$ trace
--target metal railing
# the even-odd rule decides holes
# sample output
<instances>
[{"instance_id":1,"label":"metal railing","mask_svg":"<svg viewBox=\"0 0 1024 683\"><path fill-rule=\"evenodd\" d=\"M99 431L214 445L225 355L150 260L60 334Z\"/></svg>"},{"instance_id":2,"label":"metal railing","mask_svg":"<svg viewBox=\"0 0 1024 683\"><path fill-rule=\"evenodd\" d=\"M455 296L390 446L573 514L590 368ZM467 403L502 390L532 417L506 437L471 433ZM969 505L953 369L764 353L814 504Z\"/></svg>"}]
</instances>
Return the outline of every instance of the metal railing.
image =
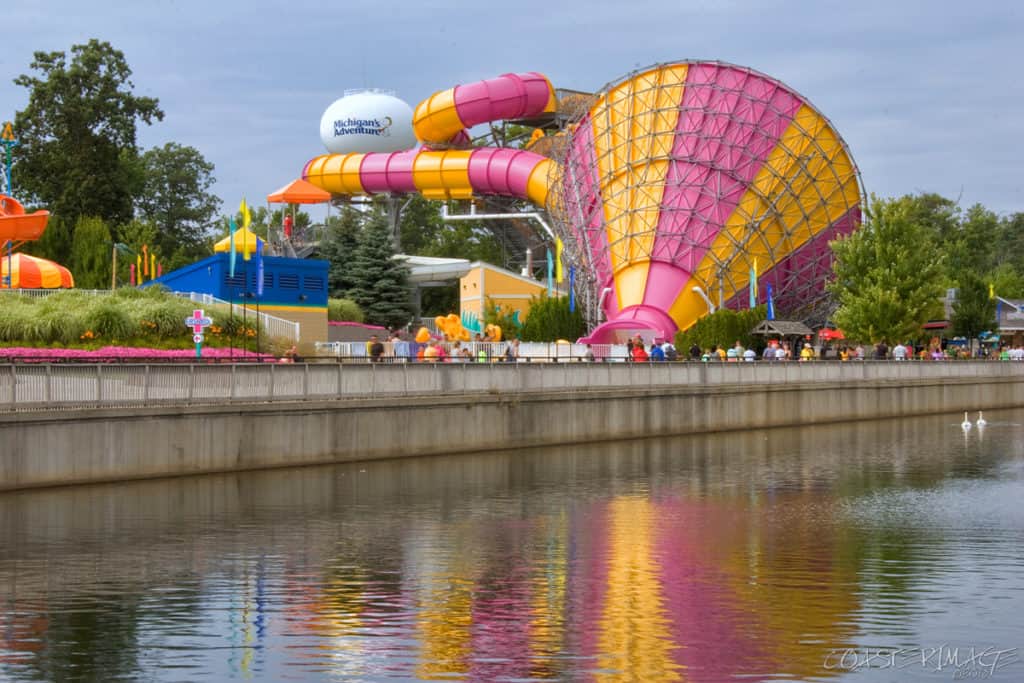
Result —
<instances>
[{"instance_id":1,"label":"metal railing","mask_svg":"<svg viewBox=\"0 0 1024 683\"><path fill-rule=\"evenodd\" d=\"M540 342L521 342L512 353L512 359L531 362L572 362L589 360L588 351L595 361L625 361L628 357L627 347L623 345L603 344L590 345ZM433 359L444 362L488 362L496 360L509 360L508 353L512 345L508 342L447 342L435 342L434 346L442 350L444 354ZM318 357L331 357L350 360L369 359L369 342L319 342L314 345ZM427 361L425 346L415 341L383 342L384 350L381 361L386 363Z\"/></svg>"},{"instance_id":2,"label":"metal railing","mask_svg":"<svg viewBox=\"0 0 1024 683\"><path fill-rule=\"evenodd\" d=\"M438 397L471 394L509 394L550 391L584 392L685 386L815 384L831 386L841 393L845 387L861 381L908 381L1005 380L1024 381L1024 363L981 361L937 363L911 362L723 363L680 362L670 363L536 363L522 362L448 363L213 364L107 364L84 365L42 364L0 364L0 412L74 410L106 407L125 408L165 405L218 404L395 397Z\"/></svg>"}]
</instances>

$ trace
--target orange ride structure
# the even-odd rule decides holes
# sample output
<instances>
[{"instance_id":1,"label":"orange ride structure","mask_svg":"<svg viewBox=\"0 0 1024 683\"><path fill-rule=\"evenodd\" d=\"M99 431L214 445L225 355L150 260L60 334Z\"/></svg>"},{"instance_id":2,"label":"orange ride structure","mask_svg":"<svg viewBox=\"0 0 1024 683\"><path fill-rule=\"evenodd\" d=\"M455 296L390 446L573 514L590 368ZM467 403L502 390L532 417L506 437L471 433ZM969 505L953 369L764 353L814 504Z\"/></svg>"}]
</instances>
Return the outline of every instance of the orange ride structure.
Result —
<instances>
[{"instance_id":1,"label":"orange ride structure","mask_svg":"<svg viewBox=\"0 0 1024 683\"><path fill-rule=\"evenodd\" d=\"M22 204L11 196L11 148L17 144L10 123L6 123L0 135L0 142L5 148L5 157L2 161L2 175L4 192L0 192L0 247L2 251L0 258L0 288L7 289L70 288L74 286L73 277L66 268L47 260L12 252L26 242L38 240L45 230L50 212L42 210L27 214Z\"/></svg>"},{"instance_id":2,"label":"orange ride structure","mask_svg":"<svg viewBox=\"0 0 1024 683\"><path fill-rule=\"evenodd\" d=\"M502 195L528 200L548 213L555 233L564 243L576 288L595 327L584 342L612 342L634 334L668 338L719 307L741 308L771 301L778 313L799 312L803 318L827 300L823 286L832 273L829 242L859 227L863 200L859 174L848 149L828 119L791 88L752 69L719 62L686 61L660 64L631 73L581 101L578 93L561 99L548 79L537 73L511 74L438 92L419 104L413 116L413 128L423 147L402 152L326 154L307 162L302 177L333 195L420 193L429 199L468 199L480 195ZM467 128L501 119L526 123L556 120L562 103L570 103L548 144L532 146L546 151L470 146Z\"/></svg>"}]
</instances>

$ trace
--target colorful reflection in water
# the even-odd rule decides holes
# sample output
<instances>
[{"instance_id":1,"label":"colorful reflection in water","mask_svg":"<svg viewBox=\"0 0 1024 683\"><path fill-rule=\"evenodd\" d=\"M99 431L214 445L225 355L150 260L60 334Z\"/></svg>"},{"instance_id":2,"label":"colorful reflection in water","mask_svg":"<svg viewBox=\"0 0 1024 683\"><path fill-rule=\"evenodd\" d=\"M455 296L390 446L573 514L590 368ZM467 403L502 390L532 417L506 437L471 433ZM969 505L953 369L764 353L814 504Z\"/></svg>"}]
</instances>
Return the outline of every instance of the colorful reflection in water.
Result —
<instances>
[{"instance_id":1,"label":"colorful reflection in water","mask_svg":"<svg viewBox=\"0 0 1024 683\"><path fill-rule=\"evenodd\" d=\"M144 679L149 680L497 680L702 681L790 679L935 680L936 672L918 664L895 669L838 667L844 653L880 648L1021 646L1019 615L1024 607L1024 413L1010 412L993 418L984 433L963 437L952 417L404 461L0 495L0 680ZM988 680L1019 680L1019 661L994 671Z\"/></svg>"}]
</instances>

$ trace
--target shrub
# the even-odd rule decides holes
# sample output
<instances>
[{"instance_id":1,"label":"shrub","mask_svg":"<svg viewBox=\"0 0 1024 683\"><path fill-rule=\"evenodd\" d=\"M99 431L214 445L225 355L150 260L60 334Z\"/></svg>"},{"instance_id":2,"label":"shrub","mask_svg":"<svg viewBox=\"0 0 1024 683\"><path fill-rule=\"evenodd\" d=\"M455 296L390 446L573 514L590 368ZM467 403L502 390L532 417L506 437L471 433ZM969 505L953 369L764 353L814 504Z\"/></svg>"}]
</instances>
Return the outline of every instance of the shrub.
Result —
<instances>
[{"instance_id":1,"label":"shrub","mask_svg":"<svg viewBox=\"0 0 1024 683\"><path fill-rule=\"evenodd\" d=\"M353 300L340 298L332 298L328 300L328 321L354 322L361 323L366 319L362 310Z\"/></svg>"},{"instance_id":2,"label":"shrub","mask_svg":"<svg viewBox=\"0 0 1024 683\"><path fill-rule=\"evenodd\" d=\"M560 339L574 341L585 334L586 326L579 306L574 312L569 312L569 296L548 298L545 293L538 297L533 297L527 317L520 330L519 337L525 341L554 341Z\"/></svg>"},{"instance_id":3,"label":"shrub","mask_svg":"<svg viewBox=\"0 0 1024 683\"><path fill-rule=\"evenodd\" d=\"M133 322L132 317L123 307L118 305L116 301L108 300L103 300L89 310L86 319L86 325L93 333L106 339L115 340L125 339L131 336L137 327Z\"/></svg>"},{"instance_id":4,"label":"shrub","mask_svg":"<svg viewBox=\"0 0 1024 683\"><path fill-rule=\"evenodd\" d=\"M761 305L754 308L737 311L730 309L721 309L699 320L689 329L676 333L675 346L681 350L689 349L695 343L703 350L716 345L725 348L731 347L738 339L745 348L761 349L764 345L763 338L752 336L749 331L766 318L766 306Z\"/></svg>"}]
</instances>

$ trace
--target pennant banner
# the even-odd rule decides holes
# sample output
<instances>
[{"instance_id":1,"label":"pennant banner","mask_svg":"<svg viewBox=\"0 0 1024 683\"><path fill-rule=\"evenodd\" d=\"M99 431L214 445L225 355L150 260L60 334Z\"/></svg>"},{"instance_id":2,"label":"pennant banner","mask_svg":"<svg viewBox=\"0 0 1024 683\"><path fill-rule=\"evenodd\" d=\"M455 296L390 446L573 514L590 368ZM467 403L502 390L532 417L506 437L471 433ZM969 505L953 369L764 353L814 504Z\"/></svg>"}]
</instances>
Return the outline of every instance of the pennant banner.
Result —
<instances>
[{"instance_id":1,"label":"pennant banner","mask_svg":"<svg viewBox=\"0 0 1024 683\"><path fill-rule=\"evenodd\" d=\"M555 279L557 283L562 283L564 279L563 272L563 262L562 260L564 245L560 238L556 237L555 244Z\"/></svg>"},{"instance_id":2,"label":"pennant banner","mask_svg":"<svg viewBox=\"0 0 1024 683\"><path fill-rule=\"evenodd\" d=\"M575 299L574 290L575 270L574 266L570 266L569 271L569 309L571 313L575 311Z\"/></svg>"},{"instance_id":3,"label":"pennant banner","mask_svg":"<svg viewBox=\"0 0 1024 683\"><path fill-rule=\"evenodd\" d=\"M258 298L263 296L264 286L264 271L263 248L264 244L262 240L257 237L256 246L256 294Z\"/></svg>"},{"instance_id":4,"label":"pennant banner","mask_svg":"<svg viewBox=\"0 0 1024 683\"><path fill-rule=\"evenodd\" d=\"M236 255L235 242L235 236L236 226L234 218L229 218L229 277L234 278L235 274Z\"/></svg>"},{"instance_id":5,"label":"pennant banner","mask_svg":"<svg viewBox=\"0 0 1024 683\"><path fill-rule=\"evenodd\" d=\"M766 285L767 299L767 320L775 320L775 315L773 299L773 291L772 286L770 283Z\"/></svg>"},{"instance_id":6,"label":"pennant banner","mask_svg":"<svg viewBox=\"0 0 1024 683\"><path fill-rule=\"evenodd\" d=\"M548 296L553 296L554 286L553 279L554 261L552 253L550 249L546 249L547 273L547 290Z\"/></svg>"}]
</instances>

